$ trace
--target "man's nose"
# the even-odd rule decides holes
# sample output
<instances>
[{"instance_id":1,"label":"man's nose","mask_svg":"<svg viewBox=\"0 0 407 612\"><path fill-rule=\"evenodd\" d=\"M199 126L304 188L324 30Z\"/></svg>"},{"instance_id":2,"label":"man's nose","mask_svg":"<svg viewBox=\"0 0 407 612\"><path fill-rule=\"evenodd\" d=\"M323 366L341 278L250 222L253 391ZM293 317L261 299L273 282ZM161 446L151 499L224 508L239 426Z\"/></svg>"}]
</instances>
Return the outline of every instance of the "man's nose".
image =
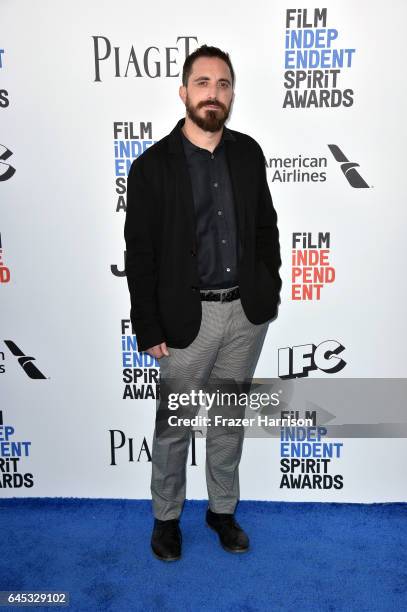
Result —
<instances>
[{"instance_id":1,"label":"man's nose","mask_svg":"<svg viewBox=\"0 0 407 612\"><path fill-rule=\"evenodd\" d=\"M215 100L217 96L217 89L216 84L208 84L207 91L207 98L213 100Z\"/></svg>"}]
</instances>

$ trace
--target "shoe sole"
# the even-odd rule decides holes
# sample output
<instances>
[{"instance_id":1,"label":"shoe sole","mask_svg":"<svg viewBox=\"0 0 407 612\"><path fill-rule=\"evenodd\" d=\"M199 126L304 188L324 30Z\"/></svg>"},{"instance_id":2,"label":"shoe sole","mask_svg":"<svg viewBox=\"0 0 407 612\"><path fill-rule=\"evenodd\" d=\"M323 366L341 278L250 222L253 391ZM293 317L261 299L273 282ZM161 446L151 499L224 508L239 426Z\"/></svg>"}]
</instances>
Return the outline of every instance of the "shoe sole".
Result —
<instances>
[{"instance_id":1,"label":"shoe sole","mask_svg":"<svg viewBox=\"0 0 407 612\"><path fill-rule=\"evenodd\" d=\"M152 550L152 552L155 558L161 561L169 562L176 561L180 559L181 559L181 555L174 557L167 558L165 557L161 557Z\"/></svg>"},{"instance_id":2,"label":"shoe sole","mask_svg":"<svg viewBox=\"0 0 407 612\"><path fill-rule=\"evenodd\" d=\"M214 527L213 527L208 523L206 523L206 526L216 533L218 535L220 544L224 550L230 553L236 554L240 554L248 552L250 548L250 546L244 549L235 549L229 548L223 544L221 540L219 535Z\"/></svg>"}]
</instances>

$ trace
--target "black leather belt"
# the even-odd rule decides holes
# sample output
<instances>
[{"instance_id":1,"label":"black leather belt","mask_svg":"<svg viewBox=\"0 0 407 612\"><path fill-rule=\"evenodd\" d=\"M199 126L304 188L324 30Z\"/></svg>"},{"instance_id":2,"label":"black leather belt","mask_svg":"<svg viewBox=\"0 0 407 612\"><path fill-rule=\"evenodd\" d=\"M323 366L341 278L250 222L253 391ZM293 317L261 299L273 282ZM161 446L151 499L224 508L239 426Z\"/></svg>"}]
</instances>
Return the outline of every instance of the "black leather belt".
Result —
<instances>
[{"instance_id":1,"label":"black leather belt","mask_svg":"<svg viewBox=\"0 0 407 612\"><path fill-rule=\"evenodd\" d=\"M230 302L240 298L240 294L239 287L229 289L211 290L201 290L200 293L201 301L211 301Z\"/></svg>"}]
</instances>

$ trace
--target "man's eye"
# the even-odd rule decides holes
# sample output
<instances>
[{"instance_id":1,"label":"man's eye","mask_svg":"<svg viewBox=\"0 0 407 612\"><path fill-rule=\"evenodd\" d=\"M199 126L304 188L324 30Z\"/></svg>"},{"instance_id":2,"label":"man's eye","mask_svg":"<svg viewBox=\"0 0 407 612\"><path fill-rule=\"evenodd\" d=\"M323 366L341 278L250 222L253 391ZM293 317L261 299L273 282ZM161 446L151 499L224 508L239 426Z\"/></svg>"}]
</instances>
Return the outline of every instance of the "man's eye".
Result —
<instances>
[{"instance_id":1,"label":"man's eye","mask_svg":"<svg viewBox=\"0 0 407 612\"><path fill-rule=\"evenodd\" d=\"M225 88L225 89L229 87L229 83L225 82L222 82L219 84L220 88Z\"/></svg>"},{"instance_id":2,"label":"man's eye","mask_svg":"<svg viewBox=\"0 0 407 612\"><path fill-rule=\"evenodd\" d=\"M207 84L207 82L205 81L201 81L203 82L199 82L198 85L201 86L206 86Z\"/></svg>"}]
</instances>

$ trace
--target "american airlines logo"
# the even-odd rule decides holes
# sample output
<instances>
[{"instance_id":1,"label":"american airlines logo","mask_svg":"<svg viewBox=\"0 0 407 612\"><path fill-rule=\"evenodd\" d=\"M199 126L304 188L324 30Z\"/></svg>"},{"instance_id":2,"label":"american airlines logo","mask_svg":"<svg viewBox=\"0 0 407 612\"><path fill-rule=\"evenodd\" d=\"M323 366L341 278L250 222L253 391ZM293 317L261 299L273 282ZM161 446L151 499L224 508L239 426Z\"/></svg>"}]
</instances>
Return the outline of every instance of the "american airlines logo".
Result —
<instances>
[{"instance_id":1,"label":"american airlines logo","mask_svg":"<svg viewBox=\"0 0 407 612\"><path fill-rule=\"evenodd\" d=\"M6 147L0 143L0 160L4 160L0 162L0 181L5 181L12 177L16 170L10 165L6 163L2 163L6 160L12 155L12 151L11 151Z\"/></svg>"},{"instance_id":2,"label":"american airlines logo","mask_svg":"<svg viewBox=\"0 0 407 612\"><path fill-rule=\"evenodd\" d=\"M340 163L342 171L350 185L355 188L369 188L369 186L361 176L356 169L360 165L355 162L350 162L338 146L331 143L328 147L333 155L336 161Z\"/></svg>"},{"instance_id":3,"label":"american airlines logo","mask_svg":"<svg viewBox=\"0 0 407 612\"><path fill-rule=\"evenodd\" d=\"M29 378L34 379L45 379L47 378L37 367L33 362L35 358L31 356L26 356L18 347L13 341L9 340L4 340L4 342L10 351L14 356L18 358L19 363Z\"/></svg>"}]
</instances>

